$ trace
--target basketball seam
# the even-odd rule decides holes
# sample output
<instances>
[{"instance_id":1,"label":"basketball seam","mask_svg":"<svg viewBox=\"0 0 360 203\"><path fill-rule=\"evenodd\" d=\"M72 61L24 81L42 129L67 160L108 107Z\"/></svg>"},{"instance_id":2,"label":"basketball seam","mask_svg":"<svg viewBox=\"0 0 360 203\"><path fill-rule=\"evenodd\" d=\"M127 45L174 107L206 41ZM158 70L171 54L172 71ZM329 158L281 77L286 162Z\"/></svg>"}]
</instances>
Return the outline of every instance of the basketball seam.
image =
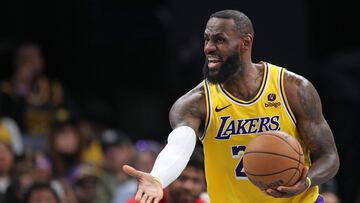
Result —
<instances>
[{"instance_id":1,"label":"basketball seam","mask_svg":"<svg viewBox=\"0 0 360 203\"><path fill-rule=\"evenodd\" d=\"M269 176L278 174L284 172L288 170L294 169L298 171L299 171L299 169L294 167L289 168L285 169L284 170L272 173L264 174L256 174L250 173L246 171L244 172L248 175L255 176Z\"/></svg>"},{"instance_id":2,"label":"basketball seam","mask_svg":"<svg viewBox=\"0 0 360 203\"><path fill-rule=\"evenodd\" d=\"M283 138L281 136L274 134L271 133L271 131L266 133L269 133L266 135L270 135L278 138L283 141L288 145L299 155L303 155L303 153L298 152L300 151L296 151L296 149L288 142Z\"/></svg>"},{"instance_id":3,"label":"basketball seam","mask_svg":"<svg viewBox=\"0 0 360 203\"><path fill-rule=\"evenodd\" d=\"M304 167L305 163L305 156L304 158L304 162L301 162L301 157L306 155L304 155L304 153L303 151L303 154L299 154L299 160ZM302 147L300 143L298 141L298 145L299 151L302 150Z\"/></svg>"},{"instance_id":4,"label":"basketball seam","mask_svg":"<svg viewBox=\"0 0 360 203\"><path fill-rule=\"evenodd\" d=\"M288 158L295 161L299 163L300 161L300 163L302 162L297 159L289 156L288 156L281 154L271 152L261 151L252 151L250 152L246 152L245 151L244 156L248 154L258 153L263 154L268 154L280 156Z\"/></svg>"},{"instance_id":5,"label":"basketball seam","mask_svg":"<svg viewBox=\"0 0 360 203\"><path fill-rule=\"evenodd\" d=\"M288 184L295 176L298 171L301 176L300 170L296 170L290 179L289 179L285 185L289 185ZM297 167L298 169L299 167L299 165L302 164L303 166L303 163L301 161L301 157L302 155L298 153L299 157L299 161ZM299 143L297 144L298 148L300 148L300 144ZM300 149L299 150L300 152Z\"/></svg>"},{"instance_id":6,"label":"basketball seam","mask_svg":"<svg viewBox=\"0 0 360 203\"><path fill-rule=\"evenodd\" d=\"M300 176L301 174L299 169L299 165L301 164L304 165L300 162L299 161L297 168L297 169L292 176L287 182L287 183L283 185L287 185L295 176L296 172L299 172Z\"/></svg>"}]
</instances>

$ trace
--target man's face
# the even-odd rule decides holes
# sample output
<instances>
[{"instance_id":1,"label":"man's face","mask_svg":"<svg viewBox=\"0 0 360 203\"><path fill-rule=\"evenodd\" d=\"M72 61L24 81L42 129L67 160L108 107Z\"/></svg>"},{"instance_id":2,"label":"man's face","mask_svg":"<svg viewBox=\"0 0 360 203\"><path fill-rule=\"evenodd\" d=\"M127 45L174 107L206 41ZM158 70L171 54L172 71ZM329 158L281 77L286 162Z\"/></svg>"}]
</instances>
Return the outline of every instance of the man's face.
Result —
<instances>
[{"instance_id":1,"label":"man's face","mask_svg":"<svg viewBox=\"0 0 360 203\"><path fill-rule=\"evenodd\" d=\"M41 190L37 190L33 191L30 197L29 202L32 203L56 203L58 202L56 198L52 192L48 189L39 189Z\"/></svg>"},{"instance_id":2,"label":"man's face","mask_svg":"<svg viewBox=\"0 0 360 203\"><path fill-rule=\"evenodd\" d=\"M17 67L21 74L25 74L31 77L35 76L43 71L44 67L44 60L41 49L39 47L32 45L26 45L21 47L20 47L17 53L16 62Z\"/></svg>"},{"instance_id":3,"label":"man's face","mask_svg":"<svg viewBox=\"0 0 360 203\"><path fill-rule=\"evenodd\" d=\"M87 176L89 177L85 177L77 181L74 188L75 188L75 194L79 202L84 203L94 203L97 198L96 187L98 183L98 182L97 178L92 176Z\"/></svg>"},{"instance_id":4,"label":"man's face","mask_svg":"<svg viewBox=\"0 0 360 203\"><path fill-rule=\"evenodd\" d=\"M232 75L240 68L240 51L239 46L241 42L240 34L236 28L234 21L231 19L215 18L211 18L208 22L204 34L204 51L206 58L203 70L204 77L208 79L211 83L221 83L225 81Z\"/></svg>"},{"instance_id":5,"label":"man's face","mask_svg":"<svg viewBox=\"0 0 360 203\"><path fill-rule=\"evenodd\" d=\"M12 153L8 147L3 143L0 143L0 175L8 175L13 164L14 158Z\"/></svg>"},{"instance_id":6,"label":"man's face","mask_svg":"<svg viewBox=\"0 0 360 203\"><path fill-rule=\"evenodd\" d=\"M197 198L198 198L205 187L205 182L204 171L201 169L196 168L191 166L187 166L180 176L171 184L169 186L169 192L173 201L177 203L194 203Z\"/></svg>"},{"instance_id":7,"label":"man's face","mask_svg":"<svg viewBox=\"0 0 360 203\"><path fill-rule=\"evenodd\" d=\"M125 164L129 164L132 160L134 155L134 150L132 146L130 144L129 146L125 145L119 145L115 144L115 145L108 146L104 153L105 153L104 160L104 167L108 170L112 171L113 172L117 172L121 170L121 166Z\"/></svg>"}]
</instances>

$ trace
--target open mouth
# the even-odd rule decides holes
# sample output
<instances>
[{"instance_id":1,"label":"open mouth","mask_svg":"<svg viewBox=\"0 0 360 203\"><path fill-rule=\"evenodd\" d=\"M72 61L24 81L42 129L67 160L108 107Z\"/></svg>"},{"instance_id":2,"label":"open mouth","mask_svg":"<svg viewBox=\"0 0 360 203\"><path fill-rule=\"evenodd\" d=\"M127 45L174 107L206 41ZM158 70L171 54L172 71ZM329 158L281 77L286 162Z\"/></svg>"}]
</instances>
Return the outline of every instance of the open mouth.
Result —
<instances>
[{"instance_id":1,"label":"open mouth","mask_svg":"<svg viewBox=\"0 0 360 203\"><path fill-rule=\"evenodd\" d=\"M212 56L210 57L208 57L208 65L209 69L218 69L222 64L222 59L220 57L216 57Z\"/></svg>"}]
</instances>

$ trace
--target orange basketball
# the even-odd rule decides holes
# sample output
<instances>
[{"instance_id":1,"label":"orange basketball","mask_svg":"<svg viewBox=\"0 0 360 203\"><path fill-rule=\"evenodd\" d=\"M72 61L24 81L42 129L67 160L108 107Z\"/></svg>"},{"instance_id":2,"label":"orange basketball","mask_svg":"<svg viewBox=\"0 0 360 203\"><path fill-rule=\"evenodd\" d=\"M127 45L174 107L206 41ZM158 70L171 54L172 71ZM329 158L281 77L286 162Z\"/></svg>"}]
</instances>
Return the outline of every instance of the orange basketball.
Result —
<instances>
[{"instance_id":1,"label":"orange basketball","mask_svg":"<svg viewBox=\"0 0 360 203\"><path fill-rule=\"evenodd\" d=\"M298 141L293 137L284 132L278 131L269 131L261 134L250 141L247 146L243 156L244 171L251 182L262 190L270 188L274 189L280 186L290 186L296 183L300 178L304 165L304 157L302 148Z\"/></svg>"}]
</instances>

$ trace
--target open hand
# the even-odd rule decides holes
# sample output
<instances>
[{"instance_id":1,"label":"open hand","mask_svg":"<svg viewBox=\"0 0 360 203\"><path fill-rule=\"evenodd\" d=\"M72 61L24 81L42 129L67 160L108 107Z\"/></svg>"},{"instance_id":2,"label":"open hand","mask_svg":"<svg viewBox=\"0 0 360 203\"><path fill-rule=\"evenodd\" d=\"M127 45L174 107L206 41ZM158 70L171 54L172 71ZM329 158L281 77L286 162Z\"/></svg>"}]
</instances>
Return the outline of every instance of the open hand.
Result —
<instances>
[{"instance_id":1,"label":"open hand","mask_svg":"<svg viewBox=\"0 0 360 203\"><path fill-rule=\"evenodd\" d=\"M148 173L143 172L136 169L128 165L125 165L122 167L124 172L125 172L129 175L137 179L138 183L138 190L135 196L135 200L139 203L158 203L163 197L163 190L161 185L153 176Z\"/></svg>"}]
</instances>

